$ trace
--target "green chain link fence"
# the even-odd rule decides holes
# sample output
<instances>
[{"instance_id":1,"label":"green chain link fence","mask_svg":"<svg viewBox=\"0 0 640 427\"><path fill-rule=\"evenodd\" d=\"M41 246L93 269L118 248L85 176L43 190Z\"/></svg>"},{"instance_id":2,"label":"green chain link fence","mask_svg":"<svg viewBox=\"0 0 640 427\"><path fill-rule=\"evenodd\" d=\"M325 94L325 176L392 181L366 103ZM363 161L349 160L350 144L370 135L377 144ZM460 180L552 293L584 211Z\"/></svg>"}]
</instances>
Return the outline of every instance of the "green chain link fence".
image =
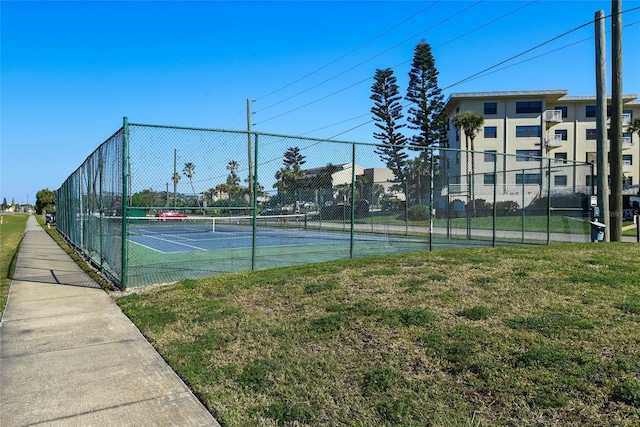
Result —
<instances>
[{"instance_id":1,"label":"green chain link fence","mask_svg":"<svg viewBox=\"0 0 640 427\"><path fill-rule=\"evenodd\" d=\"M125 118L123 127L91 154L57 191L57 227L66 240L122 289L236 271L244 271L340 259L441 249L512 244L548 244L553 241L589 241L589 198L593 191L593 165L540 157L521 158L504 154L429 148L408 151L408 162L394 171L381 161L376 144L304 138L260 133L135 124L129 124ZM468 169L474 173L459 173Z\"/></svg>"}]
</instances>

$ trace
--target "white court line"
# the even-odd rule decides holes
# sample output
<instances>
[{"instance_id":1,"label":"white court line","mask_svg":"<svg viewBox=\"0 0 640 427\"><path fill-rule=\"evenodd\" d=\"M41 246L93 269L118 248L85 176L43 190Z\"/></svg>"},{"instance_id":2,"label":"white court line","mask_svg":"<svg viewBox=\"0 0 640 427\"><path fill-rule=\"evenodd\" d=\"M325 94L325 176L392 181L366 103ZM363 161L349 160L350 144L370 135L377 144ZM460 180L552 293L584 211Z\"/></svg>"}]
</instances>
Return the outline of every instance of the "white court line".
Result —
<instances>
[{"instance_id":1,"label":"white court line","mask_svg":"<svg viewBox=\"0 0 640 427\"><path fill-rule=\"evenodd\" d=\"M137 242L130 240L129 241L129 242L140 246L144 248L149 249L156 252L163 254L166 254L170 252L167 252L161 251L150 246Z\"/></svg>"},{"instance_id":2,"label":"white court line","mask_svg":"<svg viewBox=\"0 0 640 427\"><path fill-rule=\"evenodd\" d=\"M195 249L202 251L206 251L208 250L200 247L199 247L178 242L174 240L165 239L158 237L147 235L149 236L145 236L145 237L171 243L178 245L187 247ZM168 252L158 251L162 253L166 253Z\"/></svg>"}]
</instances>

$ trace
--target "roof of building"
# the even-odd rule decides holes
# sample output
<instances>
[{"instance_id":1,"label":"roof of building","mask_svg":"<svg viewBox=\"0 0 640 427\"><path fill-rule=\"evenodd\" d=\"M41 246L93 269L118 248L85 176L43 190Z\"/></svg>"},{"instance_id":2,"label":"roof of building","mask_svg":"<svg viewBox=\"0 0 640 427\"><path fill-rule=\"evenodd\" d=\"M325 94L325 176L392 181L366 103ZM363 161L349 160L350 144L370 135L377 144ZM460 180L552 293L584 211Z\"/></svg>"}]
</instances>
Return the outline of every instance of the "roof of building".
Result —
<instances>
[{"instance_id":1,"label":"roof of building","mask_svg":"<svg viewBox=\"0 0 640 427\"><path fill-rule=\"evenodd\" d=\"M481 99L527 97L547 97L552 98L558 101L596 101L596 95L580 96L568 96L568 90L564 89L552 89L550 90L534 90L512 91L476 92L452 93L447 100L445 104L445 110L450 109L453 103L460 100L477 98ZM637 94L626 94L622 96L624 105L640 105L640 101ZM606 99L612 99L609 94Z\"/></svg>"}]
</instances>

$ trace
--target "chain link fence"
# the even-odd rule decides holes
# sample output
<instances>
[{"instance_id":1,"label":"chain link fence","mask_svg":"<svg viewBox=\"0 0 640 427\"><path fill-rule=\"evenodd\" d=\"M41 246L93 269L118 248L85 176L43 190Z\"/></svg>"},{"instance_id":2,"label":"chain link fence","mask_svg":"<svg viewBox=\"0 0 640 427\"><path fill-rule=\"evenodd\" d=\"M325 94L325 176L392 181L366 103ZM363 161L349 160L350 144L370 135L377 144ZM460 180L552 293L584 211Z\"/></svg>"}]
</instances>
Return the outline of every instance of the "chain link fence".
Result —
<instances>
[{"instance_id":1,"label":"chain link fence","mask_svg":"<svg viewBox=\"0 0 640 427\"><path fill-rule=\"evenodd\" d=\"M73 246L114 281L121 289L226 273L341 259L442 249L511 244L548 244L552 241L589 241L589 196L593 194L592 165L539 157L525 159L493 152L470 152L437 148L404 150L408 157L398 162L381 159L380 147L373 144L219 130L131 124L125 120L123 128L102 144L65 182L56 193L58 229Z\"/></svg>"}]
</instances>

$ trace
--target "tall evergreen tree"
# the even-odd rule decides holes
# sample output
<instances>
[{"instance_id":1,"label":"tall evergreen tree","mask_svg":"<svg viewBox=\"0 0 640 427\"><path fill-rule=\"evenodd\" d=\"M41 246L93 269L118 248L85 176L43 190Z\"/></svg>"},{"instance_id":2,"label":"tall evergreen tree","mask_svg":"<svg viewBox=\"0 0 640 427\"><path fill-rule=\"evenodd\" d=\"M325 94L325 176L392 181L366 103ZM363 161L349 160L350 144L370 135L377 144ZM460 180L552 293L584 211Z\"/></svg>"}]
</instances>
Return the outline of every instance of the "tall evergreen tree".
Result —
<instances>
[{"instance_id":1,"label":"tall evergreen tree","mask_svg":"<svg viewBox=\"0 0 640 427\"><path fill-rule=\"evenodd\" d=\"M299 147L289 147L284 154L284 159L283 163L287 168L287 166L292 167L296 165L302 166L306 161L306 157L301 154Z\"/></svg>"},{"instance_id":2,"label":"tall evergreen tree","mask_svg":"<svg viewBox=\"0 0 640 427\"><path fill-rule=\"evenodd\" d=\"M302 179L305 174L301 167L306 161L306 157L301 154L299 147L289 147L284 154L283 167L275 173L276 182L274 186L279 192L286 203L295 202L298 198L298 192L302 187L303 183ZM294 200L289 200L293 197Z\"/></svg>"},{"instance_id":3,"label":"tall evergreen tree","mask_svg":"<svg viewBox=\"0 0 640 427\"><path fill-rule=\"evenodd\" d=\"M443 116L444 102L444 96L438 85L437 78L438 74L430 45L422 39L415 47L411 71L409 73L409 80L406 99L414 104L409 108L407 120L410 124L408 128L418 130L418 133L411 138L411 145L421 147L439 145L444 146L446 137L445 128L446 121Z\"/></svg>"},{"instance_id":4,"label":"tall evergreen tree","mask_svg":"<svg viewBox=\"0 0 640 427\"><path fill-rule=\"evenodd\" d=\"M386 164L388 168L392 170L397 180L403 183L406 177L405 168L408 155L403 150L407 143L407 138L399 131L406 125L397 123L403 117L397 81L391 68L377 69L375 75L370 98L375 102L371 110L376 125L382 132L374 132L373 136L384 144L376 147L375 151Z\"/></svg>"}]
</instances>

